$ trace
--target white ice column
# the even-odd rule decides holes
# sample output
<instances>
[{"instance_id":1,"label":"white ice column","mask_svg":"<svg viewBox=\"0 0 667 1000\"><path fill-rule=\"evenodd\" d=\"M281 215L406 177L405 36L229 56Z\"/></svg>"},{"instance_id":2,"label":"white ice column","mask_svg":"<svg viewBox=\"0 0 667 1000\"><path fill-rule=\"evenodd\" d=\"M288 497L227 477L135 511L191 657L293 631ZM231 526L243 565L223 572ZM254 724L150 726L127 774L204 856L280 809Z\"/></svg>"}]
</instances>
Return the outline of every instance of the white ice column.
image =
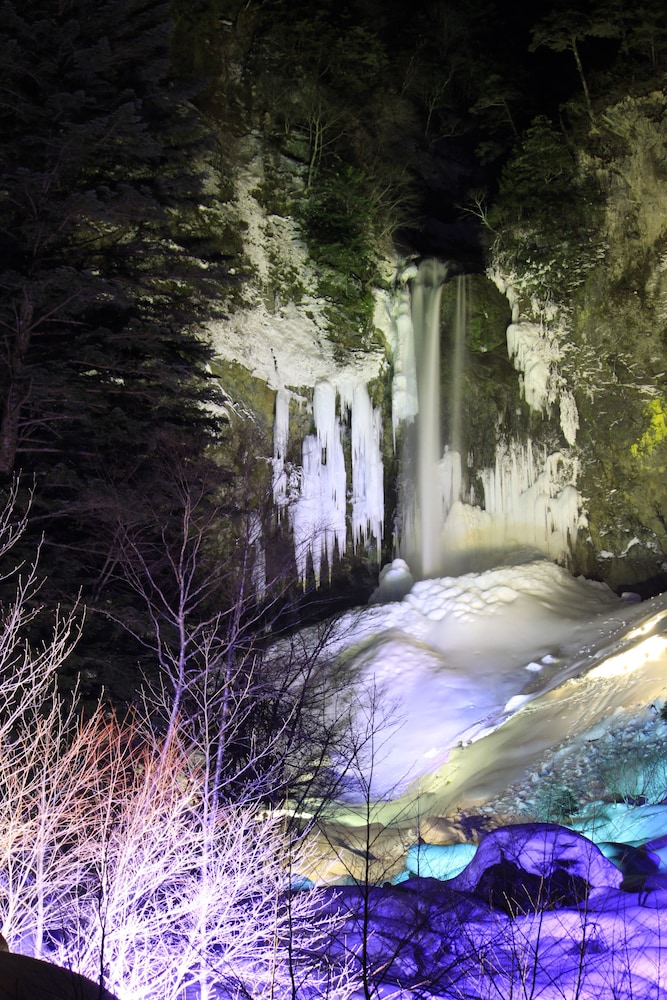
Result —
<instances>
[{"instance_id":1,"label":"white ice column","mask_svg":"<svg viewBox=\"0 0 667 1000\"><path fill-rule=\"evenodd\" d=\"M486 511L491 517L494 528L493 544L499 547L523 545L533 546L555 560L566 558L583 522L579 495L573 484L576 478L576 467L571 459L561 453L545 455L538 464L530 439L525 445L515 442L498 445L494 469L488 469L482 474Z\"/></svg>"},{"instance_id":2,"label":"white ice column","mask_svg":"<svg viewBox=\"0 0 667 1000\"><path fill-rule=\"evenodd\" d=\"M330 382L320 382L314 387L313 410L315 434L308 435L303 442L303 464L299 496L291 511L298 576L306 582L308 555L311 555L316 585L320 584L322 557L326 555L330 574L336 547L341 555L346 548L346 474L340 421L336 413L336 389Z\"/></svg>"},{"instance_id":3,"label":"white ice column","mask_svg":"<svg viewBox=\"0 0 667 1000\"><path fill-rule=\"evenodd\" d=\"M365 383L358 382L348 389L344 401L351 411L352 491L352 539L354 547L360 544L365 547L374 538L377 546L378 562L380 558L384 524L384 474L381 448L382 432L381 410L373 407Z\"/></svg>"}]
</instances>

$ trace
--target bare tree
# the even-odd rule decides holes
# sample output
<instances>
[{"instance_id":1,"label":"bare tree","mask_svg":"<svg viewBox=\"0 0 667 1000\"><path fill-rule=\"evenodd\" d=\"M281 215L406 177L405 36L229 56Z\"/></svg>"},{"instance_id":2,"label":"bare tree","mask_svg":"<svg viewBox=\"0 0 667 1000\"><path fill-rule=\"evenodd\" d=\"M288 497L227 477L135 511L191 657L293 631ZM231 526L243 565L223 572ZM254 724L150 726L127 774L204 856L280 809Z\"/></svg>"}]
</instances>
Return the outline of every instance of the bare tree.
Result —
<instances>
[{"instance_id":1,"label":"bare tree","mask_svg":"<svg viewBox=\"0 0 667 1000\"><path fill-rule=\"evenodd\" d=\"M124 1000L179 1000L191 990L203 1000L249 997L295 998L313 994L345 999L353 989L345 964L329 967L323 946L338 918L322 911L318 892L293 892L293 884L307 863L304 845L278 815L258 813L254 800L258 790L234 803L217 795L215 755L205 740L212 738L210 726L178 726L178 713L165 735L156 732L149 702L130 716L118 717L101 706L84 716L76 700L59 694L56 675L73 643L77 624L55 614L51 637L36 649L28 639L37 585L37 565L15 567L17 598L2 609L0 628L0 664L3 680L0 703L0 923L11 948L83 973ZM10 513L0 516L0 551L8 552L17 536ZM212 647L204 630L190 648L205 658ZM164 646L167 665L181 664ZM206 710L205 686L197 695ZM189 681L187 656L182 677ZM7 502L16 503L16 489Z\"/></svg>"},{"instance_id":2,"label":"bare tree","mask_svg":"<svg viewBox=\"0 0 667 1000\"><path fill-rule=\"evenodd\" d=\"M586 38L617 38L620 34L620 24L608 11L601 8L599 12L593 14L583 13L575 9L555 10L546 15L533 27L530 51L536 51L541 45L557 52L568 51L572 53L583 92L586 109L591 125L595 125L595 115L589 87L580 52L580 45Z\"/></svg>"}]
</instances>

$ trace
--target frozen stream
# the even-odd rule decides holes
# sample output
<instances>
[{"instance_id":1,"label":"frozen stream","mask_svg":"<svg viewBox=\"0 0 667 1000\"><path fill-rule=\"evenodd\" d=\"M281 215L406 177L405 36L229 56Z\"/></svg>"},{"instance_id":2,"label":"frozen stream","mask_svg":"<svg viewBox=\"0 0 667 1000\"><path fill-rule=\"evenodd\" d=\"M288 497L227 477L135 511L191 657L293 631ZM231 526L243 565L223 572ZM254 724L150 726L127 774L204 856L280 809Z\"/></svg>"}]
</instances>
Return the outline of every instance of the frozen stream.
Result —
<instances>
[{"instance_id":1,"label":"frozen stream","mask_svg":"<svg viewBox=\"0 0 667 1000\"><path fill-rule=\"evenodd\" d=\"M374 800L373 817L384 824L407 819L412 813L443 816L484 803L532 768L542 753L566 740L584 739L585 732L658 702L667 694L667 595L640 604L621 600L606 586L575 578L551 562L539 559L478 574L418 582L402 600L344 614L335 624L328 641L328 654L339 653L354 678L348 695L360 744L372 730L373 736L360 751L355 766L358 778L337 811L338 820L352 824L366 821L366 798ZM332 702L332 711L341 709L339 695Z\"/></svg>"}]
</instances>

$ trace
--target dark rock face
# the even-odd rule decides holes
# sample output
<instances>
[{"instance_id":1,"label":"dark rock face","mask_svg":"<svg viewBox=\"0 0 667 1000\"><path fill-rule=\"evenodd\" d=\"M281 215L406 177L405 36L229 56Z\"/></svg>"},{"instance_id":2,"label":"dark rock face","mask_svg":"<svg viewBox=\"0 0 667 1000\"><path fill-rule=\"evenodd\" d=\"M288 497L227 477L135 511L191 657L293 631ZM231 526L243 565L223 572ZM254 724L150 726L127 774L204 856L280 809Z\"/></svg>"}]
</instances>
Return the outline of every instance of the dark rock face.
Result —
<instances>
[{"instance_id":1,"label":"dark rock face","mask_svg":"<svg viewBox=\"0 0 667 1000\"><path fill-rule=\"evenodd\" d=\"M82 976L70 971L33 958L0 950L0 1000L117 1000L114 996L101 986Z\"/></svg>"},{"instance_id":2,"label":"dark rock face","mask_svg":"<svg viewBox=\"0 0 667 1000\"><path fill-rule=\"evenodd\" d=\"M577 907L585 905L591 887L586 880L562 867L556 865L547 877L524 871L514 862L503 860L485 870L476 886L474 895L488 903L491 908L500 910L511 916L543 909L554 909L560 906Z\"/></svg>"}]
</instances>

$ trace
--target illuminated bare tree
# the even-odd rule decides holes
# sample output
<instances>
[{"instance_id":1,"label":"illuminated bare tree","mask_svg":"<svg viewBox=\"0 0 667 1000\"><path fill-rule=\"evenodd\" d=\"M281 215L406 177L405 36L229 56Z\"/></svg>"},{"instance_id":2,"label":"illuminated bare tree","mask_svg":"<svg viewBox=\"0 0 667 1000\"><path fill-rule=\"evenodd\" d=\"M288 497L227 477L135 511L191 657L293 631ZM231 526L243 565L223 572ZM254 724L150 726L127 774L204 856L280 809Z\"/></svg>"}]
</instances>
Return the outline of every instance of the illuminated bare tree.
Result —
<instances>
[{"instance_id":1,"label":"illuminated bare tree","mask_svg":"<svg viewBox=\"0 0 667 1000\"><path fill-rule=\"evenodd\" d=\"M179 727L177 714L167 734L158 735L151 717L138 710L132 717L117 717L101 706L85 717L76 702L58 694L57 674L77 632L74 620L55 617L50 638L36 649L28 640L37 588L37 568L15 566L17 597L2 609L0 660L4 682L0 693L0 923L11 949L52 961L96 980L123 1000L178 1000L187 995L205 1000L248 997L294 998L313 994L345 999L352 989L344 962L331 969L321 955L337 918L322 915L317 891L293 891L307 862L303 843L295 839L277 814L260 814L252 800L233 802L210 796L216 770L206 743L208 728ZM0 552L8 553L19 534L9 511L0 516ZM203 638L196 650L204 656L209 647ZM9 506L16 502L16 488L9 497Z\"/></svg>"}]
</instances>

